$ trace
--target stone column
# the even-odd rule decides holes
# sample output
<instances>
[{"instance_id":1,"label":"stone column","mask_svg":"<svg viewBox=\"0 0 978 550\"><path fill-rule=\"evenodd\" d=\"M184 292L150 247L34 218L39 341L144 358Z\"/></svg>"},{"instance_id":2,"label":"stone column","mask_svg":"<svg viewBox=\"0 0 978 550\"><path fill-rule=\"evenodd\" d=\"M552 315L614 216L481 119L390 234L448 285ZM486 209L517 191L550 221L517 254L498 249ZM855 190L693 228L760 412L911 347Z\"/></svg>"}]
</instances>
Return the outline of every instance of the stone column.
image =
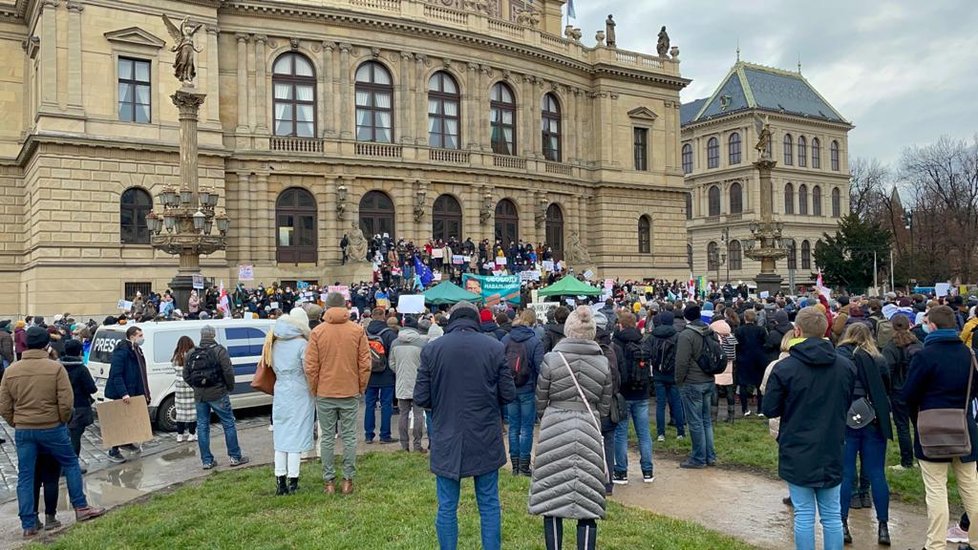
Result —
<instances>
[{"instance_id":1,"label":"stone column","mask_svg":"<svg viewBox=\"0 0 978 550\"><path fill-rule=\"evenodd\" d=\"M563 142L560 144L562 156L562 162L567 163L572 163L576 162L577 156L577 147L578 135L575 131L571 131L571 127L578 118L577 110L576 89L572 87L565 87L565 100L562 105L563 111L560 126L561 138Z\"/></svg>"},{"instance_id":2,"label":"stone column","mask_svg":"<svg viewBox=\"0 0 978 550\"><path fill-rule=\"evenodd\" d=\"M270 213L261 215L258 208L248 208L258 220L256 226L257 230L253 240L255 251L253 255L256 259L269 263L275 263L276 237L275 232L277 223L274 212L275 199L269 186L268 173L257 172L250 188L254 192L246 194L247 200L257 205L266 205L261 208L271 209Z\"/></svg>"},{"instance_id":3,"label":"stone column","mask_svg":"<svg viewBox=\"0 0 978 550\"><path fill-rule=\"evenodd\" d=\"M78 0L69 0L67 4L68 14L68 46L67 63L68 67L67 106L69 110L80 112L84 111L82 76L82 34L81 13L85 8Z\"/></svg>"},{"instance_id":4,"label":"stone column","mask_svg":"<svg viewBox=\"0 0 978 550\"><path fill-rule=\"evenodd\" d=\"M521 125L523 129L523 134L520 138L520 142L523 150L523 156L527 158L532 158L533 154L533 137L532 115L530 109L528 109L529 102L529 98L533 96L533 83L537 78L531 75L525 75L523 79L523 99L519 104L523 107L518 109L518 114L523 117L523 124Z\"/></svg>"},{"instance_id":5,"label":"stone column","mask_svg":"<svg viewBox=\"0 0 978 550\"><path fill-rule=\"evenodd\" d=\"M192 198L190 204L196 206L198 202L198 124L199 108L206 98L206 94L198 93L188 88L182 88L170 97L179 110L180 129L179 133L180 143L180 183L190 189ZM192 249L183 249L180 254L180 263L179 272L183 274L199 273L199 253Z\"/></svg>"},{"instance_id":6,"label":"stone column","mask_svg":"<svg viewBox=\"0 0 978 550\"><path fill-rule=\"evenodd\" d=\"M334 70L333 65L333 52L336 47L335 43L328 41L322 41L322 70L318 81L317 92L317 100L319 107L318 117L321 125L321 130L320 135L324 137L332 137L335 135L334 119L334 110L332 107L332 94L327 94L327 90L331 90Z\"/></svg>"},{"instance_id":7,"label":"stone column","mask_svg":"<svg viewBox=\"0 0 978 550\"><path fill-rule=\"evenodd\" d=\"M322 222L320 232L321 240L319 248L321 257L320 262L330 266L341 262L341 252L339 246L340 237L338 232L340 228L336 209L338 200L337 189L343 178L327 176L325 180L324 198L320 207L322 211L320 218Z\"/></svg>"},{"instance_id":8,"label":"stone column","mask_svg":"<svg viewBox=\"0 0 978 550\"><path fill-rule=\"evenodd\" d=\"M576 128L575 132L579 137L576 144L576 156L578 164L585 166L589 156L584 151L585 120L591 120L591 116L589 95L585 90L578 89L575 93L578 109L574 124Z\"/></svg>"},{"instance_id":9,"label":"stone column","mask_svg":"<svg viewBox=\"0 0 978 550\"><path fill-rule=\"evenodd\" d=\"M478 135L475 143L480 143L483 152L491 152L491 135L489 115L489 105L490 101L489 97L489 84L493 69L488 65L480 65L480 76L478 85L473 96L474 109L473 114L477 122L477 127Z\"/></svg>"},{"instance_id":10,"label":"stone column","mask_svg":"<svg viewBox=\"0 0 978 550\"><path fill-rule=\"evenodd\" d=\"M236 130L239 133L247 133L249 129L248 126L248 90L249 92L247 62L248 57L247 50L247 44L250 37L246 34L239 33L235 35L237 42L237 104L238 124Z\"/></svg>"},{"instance_id":11,"label":"stone column","mask_svg":"<svg viewBox=\"0 0 978 550\"><path fill-rule=\"evenodd\" d=\"M400 142L404 144L408 144L412 143L415 132L420 136L422 133L423 128L416 128L412 130L412 102L410 70L413 56L410 52L402 51L400 55L400 100L398 103L400 112L399 121L401 135Z\"/></svg>"},{"instance_id":12,"label":"stone column","mask_svg":"<svg viewBox=\"0 0 978 550\"><path fill-rule=\"evenodd\" d=\"M246 51L246 75L248 84L249 94L247 106L248 114L248 126L253 134L256 130L257 114L256 116L258 98L257 97L257 91L255 88L255 82L251 79L255 72L255 52L253 48L248 48ZM255 35L251 35L250 38L255 41Z\"/></svg>"},{"instance_id":13,"label":"stone column","mask_svg":"<svg viewBox=\"0 0 978 550\"><path fill-rule=\"evenodd\" d=\"M340 65L339 69L340 77L340 88L339 92L340 100L340 135L341 139L353 139L354 135L353 125L351 122L352 113L351 108L351 97L354 92L350 84L350 53L352 49L352 45L348 43L340 43Z\"/></svg>"},{"instance_id":14,"label":"stone column","mask_svg":"<svg viewBox=\"0 0 978 550\"><path fill-rule=\"evenodd\" d=\"M206 106L207 118L210 122L220 123L220 79L218 43L219 31L218 27L212 25L208 25L206 30L207 34L207 77L206 84L211 103Z\"/></svg>"},{"instance_id":15,"label":"stone column","mask_svg":"<svg viewBox=\"0 0 978 550\"><path fill-rule=\"evenodd\" d=\"M43 0L41 4L40 22L41 26L40 49L40 80L39 87L41 91L40 104L41 110L59 110L58 93L58 75L57 34L57 12L58 0Z\"/></svg>"},{"instance_id":16,"label":"stone column","mask_svg":"<svg viewBox=\"0 0 978 550\"><path fill-rule=\"evenodd\" d=\"M467 64L467 72L466 91L463 99L465 106L462 115L467 121L467 137L468 149L473 150L479 150L481 141L481 119L488 119L488 112L484 113L480 113L481 81L479 64L471 62Z\"/></svg>"},{"instance_id":17,"label":"stone column","mask_svg":"<svg viewBox=\"0 0 978 550\"><path fill-rule=\"evenodd\" d=\"M419 130L427 128L427 94L423 91L427 89L427 83L425 79L427 66L427 56L423 54L415 54L415 64L416 72L415 76L417 93L415 96L415 126L419 129L415 141L417 145L428 145L428 137L427 132Z\"/></svg>"},{"instance_id":18,"label":"stone column","mask_svg":"<svg viewBox=\"0 0 978 550\"><path fill-rule=\"evenodd\" d=\"M581 240L586 246L588 241L587 237L588 233L587 231L588 227L587 222L587 199L583 194L577 197L578 217L578 229Z\"/></svg>"},{"instance_id":19,"label":"stone column","mask_svg":"<svg viewBox=\"0 0 978 550\"><path fill-rule=\"evenodd\" d=\"M266 63L266 49L267 37L264 35L255 35L255 78L256 84L255 89L256 107L256 132L260 134L267 134L269 130L267 121L268 117L267 98Z\"/></svg>"},{"instance_id":20,"label":"stone column","mask_svg":"<svg viewBox=\"0 0 978 550\"><path fill-rule=\"evenodd\" d=\"M254 174L246 173L239 173L236 194L238 212L235 220L241 228L238 232L239 252L237 259L240 263L249 263L254 264L257 258L251 237L253 233L259 249L261 245L259 240L260 234L257 225L261 223L260 219L256 219L252 214L250 190L254 189Z\"/></svg>"}]
</instances>

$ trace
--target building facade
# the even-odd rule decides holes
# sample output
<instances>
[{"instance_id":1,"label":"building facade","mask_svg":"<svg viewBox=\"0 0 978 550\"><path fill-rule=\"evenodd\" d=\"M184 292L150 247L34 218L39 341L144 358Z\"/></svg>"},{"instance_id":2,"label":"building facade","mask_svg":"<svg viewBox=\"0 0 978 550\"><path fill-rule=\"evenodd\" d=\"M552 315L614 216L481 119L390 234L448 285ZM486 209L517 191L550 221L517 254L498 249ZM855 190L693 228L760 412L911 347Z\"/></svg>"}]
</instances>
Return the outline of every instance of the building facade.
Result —
<instances>
[{"instance_id":1,"label":"building facade","mask_svg":"<svg viewBox=\"0 0 978 550\"><path fill-rule=\"evenodd\" d=\"M341 266L340 239L347 232L385 233L419 242L452 236L548 243L558 251L579 240L600 276L686 276L684 192L679 150L680 90L690 82L680 76L678 49L662 57L580 42L581 30L561 27L562 0L287 0L272 3L250 0L0 0L0 276L0 312L7 314L106 314L137 289L162 290L176 271L177 259L153 250L144 219L164 185L179 186L178 112L168 97L179 87L170 67L175 57L161 14L199 24L196 88L208 95L199 115L200 185L216 189L231 221L227 250L202 258L204 275L234 285L240 265L253 265L255 281L350 281L363 277L364 266Z\"/></svg>"},{"instance_id":2,"label":"building facade","mask_svg":"<svg viewBox=\"0 0 978 550\"><path fill-rule=\"evenodd\" d=\"M848 131L854 127L827 102L801 74L738 61L710 97L682 105L681 163L687 187L687 261L693 274L724 282L751 281L760 272L760 262L749 259L743 254L751 241L751 224L760 222L760 175L753 163L759 160L757 123L766 120L772 129L771 158L778 163L772 172L774 217L783 224L783 237L793 241L786 258L778 262L777 270L784 278L784 285L810 283L818 272L814 260L815 243L826 233L834 233L840 217L849 211Z\"/></svg>"}]
</instances>

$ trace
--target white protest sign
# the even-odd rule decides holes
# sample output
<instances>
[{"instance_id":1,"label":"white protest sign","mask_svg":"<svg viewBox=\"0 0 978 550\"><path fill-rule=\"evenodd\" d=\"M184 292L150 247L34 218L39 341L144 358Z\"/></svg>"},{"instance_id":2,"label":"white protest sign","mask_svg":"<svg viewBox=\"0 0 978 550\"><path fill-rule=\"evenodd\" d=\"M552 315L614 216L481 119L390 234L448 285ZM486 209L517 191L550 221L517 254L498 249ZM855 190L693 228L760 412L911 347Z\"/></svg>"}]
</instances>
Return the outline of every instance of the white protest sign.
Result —
<instances>
[{"instance_id":1,"label":"white protest sign","mask_svg":"<svg viewBox=\"0 0 978 550\"><path fill-rule=\"evenodd\" d=\"M545 271L552 272L554 271L554 262L551 260L544 260L542 263L543 268Z\"/></svg>"},{"instance_id":2,"label":"white protest sign","mask_svg":"<svg viewBox=\"0 0 978 550\"><path fill-rule=\"evenodd\" d=\"M504 256L497 256L495 259L495 263L498 265L506 265L507 263L507 258Z\"/></svg>"},{"instance_id":3,"label":"white protest sign","mask_svg":"<svg viewBox=\"0 0 978 550\"><path fill-rule=\"evenodd\" d=\"M397 308L399 313L416 314L424 313L425 306L424 295L401 295L399 298Z\"/></svg>"},{"instance_id":4,"label":"white protest sign","mask_svg":"<svg viewBox=\"0 0 978 550\"><path fill-rule=\"evenodd\" d=\"M935 293L937 297L943 297L948 295L950 290L950 283L935 283Z\"/></svg>"},{"instance_id":5,"label":"white protest sign","mask_svg":"<svg viewBox=\"0 0 978 550\"><path fill-rule=\"evenodd\" d=\"M593 278L594 274L593 271L589 270L588 270L583 273L584 278L589 280Z\"/></svg>"},{"instance_id":6,"label":"white protest sign","mask_svg":"<svg viewBox=\"0 0 978 550\"><path fill-rule=\"evenodd\" d=\"M254 281L253 265L249 264L240 264L239 266L239 270L238 281Z\"/></svg>"}]
</instances>

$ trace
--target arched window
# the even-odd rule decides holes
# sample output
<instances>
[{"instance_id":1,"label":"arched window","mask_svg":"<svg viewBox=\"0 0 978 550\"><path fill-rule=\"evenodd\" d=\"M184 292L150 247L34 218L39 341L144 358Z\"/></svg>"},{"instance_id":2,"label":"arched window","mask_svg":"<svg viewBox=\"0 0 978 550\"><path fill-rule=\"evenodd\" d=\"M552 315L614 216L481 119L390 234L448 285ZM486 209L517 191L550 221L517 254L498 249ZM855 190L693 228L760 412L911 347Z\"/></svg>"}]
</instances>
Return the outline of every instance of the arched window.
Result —
<instances>
[{"instance_id":1,"label":"arched window","mask_svg":"<svg viewBox=\"0 0 978 550\"><path fill-rule=\"evenodd\" d=\"M691 144L685 144L682 148L682 168L684 174L691 174L693 171L693 152Z\"/></svg>"},{"instance_id":2,"label":"arched window","mask_svg":"<svg viewBox=\"0 0 978 550\"><path fill-rule=\"evenodd\" d=\"M797 269L797 249L796 245L794 241L790 241L788 248L787 262L787 266L789 270L793 270Z\"/></svg>"},{"instance_id":3,"label":"arched window","mask_svg":"<svg viewBox=\"0 0 978 550\"><path fill-rule=\"evenodd\" d=\"M830 149L831 169L834 171L840 171L840 156L839 145L838 141L833 140L830 145Z\"/></svg>"},{"instance_id":4,"label":"arched window","mask_svg":"<svg viewBox=\"0 0 978 550\"><path fill-rule=\"evenodd\" d=\"M691 193L685 193L685 201L686 219L690 221L693 217L693 202Z\"/></svg>"},{"instance_id":5,"label":"arched window","mask_svg":"<svg viewBox=\"0 0 978 550\"><path fill-rule=\"evenodd\" d=\"M717 138L713 137L708 140L707 149L708 168L718 168L719 164L719 142Z\"/></svg>"},{"instance_id":6,"label":"arched window","mask_svg":"<svg viewBox=\"0 0 978 550\"><path fill-rule=\"evenodd\" d=\"M651 223L650 218L646 215L642 215L638 221L638 245L640 254L647 254L651 253Z\"/></svg>"},{"instance_id":7,"label":"arched window","mask_svg":"<svg viewBox=\"0 0 978 550\"><path fill-rule=\"evenodd\" d=\"M715 271L719 269L719 253L718 246L716 242L709 242L707 249L707 271Z\"/></svg>"},{"instance_id":8,"label":"arched window","mask_svg":"<svg viewBox=\"0 0 978 550\"><path fill-rule=\"evenodd\" d=\"M807 167L807 139L803 136L799 136L797 144L798 150L798 167Z\"/></svg>"},{"instance_id":9,"label":"arched window","mask_svg":"<svg viewBox=\"0 0 978 550\"><path fill-rule=\"evenodd\" d=\"M436 148L455 149L460 149L460 104L461 98L458 85L454 78L446 72L440 71L432 75L429 81L428 96L429 145Z\"/></svg>"},{"instance_id":10,"label":"arched window","mask_svg":"<svg viewBox=\"0 0 978 550\"><path fill-rule=\"evenodd\" d=\"M784 214L794 214L794 189L793 184L787 183L785 187L784 196Z\"/></svg>"},{"instance_id":11,"label":"arched window","mask_svg":"<svg viewBox=\"0 0 978 550\"><path fill-rule=\"evenodd\" d=\"M562 153L561 148L561 115L560 106L555 95L549 92L542 99L542 107L541 118L543 151L544 157L548 160L556 162L560 162Z\"/></svg>"},{"instance_id":12,"label":"arched window","mask_svg":"<svg viewBox=\"0 0 978 550\"><path fill-rule=\"evenodd\" d=\"M395 210L393 201L386 193L379 191L370 191L363 196L359 204L359 216L360 228L368 239L376 235L388 234L392 239L395 234Z\"/></svg>"},{"instance_id":13,"label":"arched window","mask_svg":"<svg viewBox=\"0 0 978 550\"><path fill-rule=\"evenodd\" d=\"M120 203L120 240L122 244L150 244L150 235L146 221L146 215L152 210L153 204L151 195L143 189L134 187L127 189L122 193Z\"/></svg>"},{"instance_id":14,"label":"arched window","mask_svg":"<svg viewBox=\"0 0 978 550\"><path fill-rule=\"evenodd\" d=\"M313 65L305 56L295 53L287 53L278 57L273 66L274 135L279 136L316 137L316 77Z\"/></svg>"},{"instance_id":15,"label":"arched window","mask_svg":"<svg viewBox=\"0 0 978 550\"><path fill-rule=\"evenodd\" d=\"M508 199L503 199L497 203L495 210L495 238L507 247L512 243L518 242L519 232L519 218L517 209L515 203Z\"/></svg>"},{"instance_id":16,"label":"arched window","mask_svg":"<svg viewBox=\"0 0 978 550\"><path fill-rule=\"evenodd\" d=\"M798 215L808 215L808 197L807 186L804 184L800 184L798 191Z\"/></svg>"},{"instance_id":17,"label":"arched window","mask_svg":"<svg viewBox=\"0 0 978 550\"><path fill-rule=\"evenodd\" d=\"M550 246L558 260L563 258L564 230L564 224L562 210L560 206L556 203L551 203L546 211L545 228L546 243Z\"/></svg>"},{"instance_id":18,"label":"arched window","mask_svg":"<svg viewBox=\"0 0 978 550\"><path fill-rule=\"evenodd\" d=\"M742 244L737 240L732 240L728 245L728 252L727 261L730 270L742 270Z\"/></svg>"},{"instance_id":19,"label":"arched window","mask_svg":"<svg viewBox=\"0 0 978 550\"><path fill-rule=\"evenodd\" d=\"M728 139L728 160L730 165L740 164L742 159L741 148L741 138L738 132L733 132Z\"/></svg>"},{"instance_id":20,"label":"arched window","mask_svg":"<svg viewBox=\"0 0 978 550\"><path fill-rule=\"evenodd\" d=\"M694 261L693 248L691 244L687 244L687 262L689 270L692 272L694 268L693 265Z\"/></svg>"},{"instance_id":21,"label":"arched window","mask_svg":"<svg viewBox=\"0 0 978 550\"><path fill-rule=\"evenodd\" d=\"M368 142L389 143L393 142L393 97L394 91L392 78L390 72L378 62L368 61L359 66L356 72L356 84L355 88L356 104L356 130L357 141Z\"/></svg>"},{"instance_id":22,"label":"arched window","mask_svg":"<svg viewBox=\"0 0 978 550\"><path fill-rule=\"evenodd\" d=\"M820 186L814 186L812 190L812 212L814 216L822 216L822 201L821 190Z\"/></svg>"},{"instance_id":23,"label":"arched window","mask_svg":"<svg viewBox=\"0 0 978 550\"><path fill-rule=\"evenodd\" d=\"M460 239L462 238L462 223L463 211L457 199L451 195L443 194L436 198L434 202L432 214L432 239L446 241L453 237Z\"/></svg>"},{"instance_id":24,"label":"arched window","mask_svg":"<svg viewBox=\"0 0 978 550\"><path fill-rule=\"evenodd\" d=\"M708 208L709 216L712 217L719 216L721 211L720 187L716 185L712 185L708 191Z\"/></svg>"},{"instance_id":25,"label":"arched window","mask_svg":"<svg viewBox=\"0 0 978 550\"><path fill-rule=\"evenodd\" d=\"M841 194L839 188L833 188L831 198L832 217L837 218L841 217Z\"/></svg>"},{"instance_id":26,"label":"arched window","mask_svg":"<svg viewBox=\"0 0 978 550\"><path fill-rule=\"evenodd\" d=\"M491 88L490 101L491 144L494 153L505 155L516 155L516 138L515 134L516 122L516 110L515 97L511 88L506 83L498 82Z\"/></svg>"},{"instance_id":27,"label":"arched window","mask_svg":"<svg viewBox=\"0 0 978 550\"><path fill-rule=\"evenodd\" d=\"M281 192L276 202L276 215L277 261L281 263L317 263L317 209L315 200L312 194L305 189L292 187Z\"/></svg>"},{"instance_id":28,"label":"arched window","mask_svg":"<svg viewBox=\"0 0 978 550\"><path fill-rule=\"evenodd\" d=\"M816 169L820 169L821 165L821 160L820 156L821 152L820 141L818 138L813 138L811 143L812 163L812 168Z\"/></svg>"},{"instance_id":29,"label":"arched window","mask_svg":"<svg viewBox=\"0 0 978 550\"><path fill-rule=\"evenodd\" d=\"M738 182L734 182L730 187L729 191L730 209L730 214L740 214L743 210L743 192L741 184Z\"/></svg>"},{"instance_id":30,"label":"arched window","mask_svg":"<svg viewBox=\"0 0 978 550\"><path fill-rule=\"evenodd\" d=\"M809 240L803 240L801 246L801 269L805 270L809 270L812 268L811 255L811 246Z\"/></svg>"},{"instance_id":31,"label":"arched window","mask_svg":"<svg viewBox=\"0 0 978 550\"><path fill-rule=\"evenodd\" d=\"M793 149L794 145L792 137L790 134L785 134L783 141L784 163L786 165L793 165Z\"/></svg>"}]
</instances>

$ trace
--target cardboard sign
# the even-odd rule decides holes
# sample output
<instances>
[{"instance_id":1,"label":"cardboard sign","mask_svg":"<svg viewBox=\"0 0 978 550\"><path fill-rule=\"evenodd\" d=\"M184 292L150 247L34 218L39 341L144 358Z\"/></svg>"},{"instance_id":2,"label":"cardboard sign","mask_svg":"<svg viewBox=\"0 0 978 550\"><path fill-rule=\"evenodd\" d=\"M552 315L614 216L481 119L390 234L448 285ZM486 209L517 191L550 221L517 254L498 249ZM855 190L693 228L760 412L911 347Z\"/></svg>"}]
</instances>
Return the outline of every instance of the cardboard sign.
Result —
<instances>
[{"instance_id":1,"label":"cardboard sign","mask_svg":"<svg viewBox=\"0 0 978 550\"><path fill-rule=\"evenodd\" d=\"M519 273L520 277L520 280L524 282L531 281L535 282L540 281L541 277L541 273L538 271L523 271Z\"/></svg>"},{"instance_id":2,"label":"cardboard sign","mask_svg":"<svg viewBox=\"0 0 978 550\"><path fill-rule=\"evenodd\" d=\"M432 258L436 258L440 259L444 257L444 249L442 248L436 248L432 250Z\"/></svg>"},{"instance_id":3,"label":"cardboard sign","mask_svg":"<svg viewBox=\"0 0 978 550\"><path fill-rule=\"evenodd\" d=\"M943 297L948 295L950 290L950 283L936 283L934 289L935 287L935 293L937 297Z\"/></svg>"},{"instance_id":4,"label":"cardboard sign","mask_svg":"<svg viewBox=\"0 0 978 550\"><path fill-rule=\"evenodd\" d=\"M137 444L152 440L153 436L146 401L142 396L133 396L128 404L121 400L109 401L97 405L96 409L104 448L129 444Z\"/></svg>"},{"instance_id":5,"label":"cardboard sign","mask_svg":"<svg viewBox=\"0 0 978 550\"><path fill-rule=\"evenodd\" d=\"M192 288L195 289L200 290L204 288L204 277L200 274L192 274Z\"/></svg>"},{"instance_id":6,"label":"cardboard sign","mask_svg":"<svg viewBox=\"0 0 978 550\"><path fill-rule=\"evenodd\" d=\"M117 309L128 312L132 309L133 302L122 299L118 301L117 305Z\"/></svg>"},{"instance_id":7,"label":"cardboard sign","mask_svg":"<svg viewBox=\"0 0 978 550\"><path fill-rule=\"evenodd\" d=\"M243 264L239 266L239 270L238 281L254 281L253 265L249 264Z\"/></svg>"},{"instance_id":8,"label":"cardboard sign","mask_svg":"<svg viewBox=\"0 0 978 550\"><path fill-rule=\"evenodd\" d=\"M419 314L424 312L425 308L425 300L424 295L418 294L420 295L400 295L398 302L397 309L399 313L412 314Z\"/></svg>"}]
</instances>

